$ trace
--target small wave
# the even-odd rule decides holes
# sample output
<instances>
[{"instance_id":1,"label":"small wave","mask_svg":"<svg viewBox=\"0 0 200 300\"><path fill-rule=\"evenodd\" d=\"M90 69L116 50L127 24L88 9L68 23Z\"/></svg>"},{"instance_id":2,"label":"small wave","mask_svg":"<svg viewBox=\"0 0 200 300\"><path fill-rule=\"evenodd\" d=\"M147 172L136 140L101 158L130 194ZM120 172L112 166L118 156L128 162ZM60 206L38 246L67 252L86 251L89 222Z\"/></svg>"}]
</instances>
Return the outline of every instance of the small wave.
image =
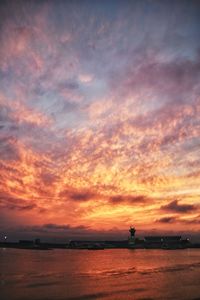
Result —
<instances>
[{"instance_id":1,"label":"small wave","mask_svg":"<svg viewBox=\"0 0 200 300\"><path fill-rule=\"evenodd\" d=\"M86 300L93 299L101 299L105 297L117 295L115 294L122 294L133 293L135 296L135 293L139 292L143 292L147 290L140 288L136 288L138 289L132 289L120 290L110 291L100 292L88 294L81 295L79 296L75 296L69 297L66 299L64 300L83 300L88 299ZM145 299L144 297L144 300L152 300L154 299L147 298ZM122 297L121 299L126 299Z\"/></svg>"},{"instance_id":2,"label":"small wave","mask_svg":"<svg viewBox=\"0 0 200 300\"><path fill-rule=\"evenodd\" d=\"M195 268L199 268L200 266L200 262L196 263L188 264L180 264L172 266L165 267L161 267L152 269L150 269L139 271L140 274L144 275L152 273L160 273L171 272L175 272L187 270L193 270Z\"/></svg>"},{"instance_id":3,"label":"small wave","mask_svg":"<svg viewBox=\"0 0 200 300\"><path fill-rule=\"evenodd\" d=\"M46 286L50 286L60 284L60 282L59 281L55 281L51 282L53 281L50 282L36 283L27 284L26 287L30 288L34 288Z\"/></svg>"},{"instance_id":4,"label":"small wave","mask_svg":"<svg viewBox=\"0 0 200 300\"><path fill-rule=\"evenodd\" d=\"M98 276L103 277L101 276L105 277L114 276L118 276L131 274L136 273L136 268L134 267L126 269L113 269L109 270L95 271L96 270L82 273L79 274L82 276Z\"/></svg>"}]
</instances>

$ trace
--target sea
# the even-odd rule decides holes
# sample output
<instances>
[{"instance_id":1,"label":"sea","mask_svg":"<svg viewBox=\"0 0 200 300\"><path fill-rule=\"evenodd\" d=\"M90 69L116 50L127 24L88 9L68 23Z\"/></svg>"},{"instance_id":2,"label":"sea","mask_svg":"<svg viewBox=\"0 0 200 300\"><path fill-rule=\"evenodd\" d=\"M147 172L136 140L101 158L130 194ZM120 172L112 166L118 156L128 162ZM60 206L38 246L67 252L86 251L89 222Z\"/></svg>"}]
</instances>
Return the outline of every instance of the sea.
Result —
<instances>
[{"instance_id":1,"label":"sea","mask_svg":"<svg viewBox=\"0 0 200 300\"><path fill-rule=\"evenodd\" d=\"M168 299L178 300L185 299L195 300L200 299L200 249L170 250L121 249L91 250L52 250L48 251L36 250L5 249L0 248L0 300L7 300L83 300L100 299L110 300L117 299L124 300L128 299L135 300Z\"/></svg>"}]
</instances>

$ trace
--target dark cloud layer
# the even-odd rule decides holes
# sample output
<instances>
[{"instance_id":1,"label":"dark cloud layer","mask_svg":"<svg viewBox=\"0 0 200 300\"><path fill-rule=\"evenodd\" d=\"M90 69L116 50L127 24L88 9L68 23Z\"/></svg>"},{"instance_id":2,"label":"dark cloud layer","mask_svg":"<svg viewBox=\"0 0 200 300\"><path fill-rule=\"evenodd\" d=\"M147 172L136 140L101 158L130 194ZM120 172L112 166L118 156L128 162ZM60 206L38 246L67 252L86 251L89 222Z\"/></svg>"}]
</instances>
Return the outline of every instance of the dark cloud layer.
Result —
<instances>
[{"instance_id":1,"label":"dark cloud layer","mask_svg":"<svg viewBox=\"0 0 200 300\"><path fill-rule=\"evenodd\" d=\"M29 199L23 199L18 197L12 196L9 193L5 192L0 192L0 205L1 209L4 209L14 211L23 212L35 210L38 212L36 213L44 213L46 209L39 206L35 203L35 200Z\"/></svg>"},{"instance_id":2,"label":"dark cloud layer","mask_svg":"<svg viewBox=\"0 0 200 300\"><path fill-rule=\"evenodd\" d=\"M167 217L163 217L161 218L156 220L156 222L164 223L169 224L167 223L172 223L176 222L176 217L172 216L165 216Z\"/></svg>"},{"instance_id":3,"label":"dark cloud layer","mask_svg":"<svg viewBox=\"0 0 200 300\"><path fill-rule=\"evenodd\" d=\"M89 191L85 190L75 190L72 188L67 188L69 189L64 190L60 193L60 197L64 197L66 200L70 200L79 202L93 200L91 199L96 198L97 195Z\"/></svg>"},{"instance_id":4,"label":"dark cloud layer","mask_svg":"<svg viewBox=\"0 0 200 300\"><path fill-rule=\"evenodd\" d=\"M180 218L173 216L166 216L156 220L155 222L157 223L166 224L174 224L178 223L176 224L191 225L196 225L200 224L200 216L198 216L200 215L196 216L192 218L191 217L189 218Z\"/></svg>"},{"instance_id":5,"label":"dark cloud layer","mask_svg":"<svg viewBox=\"0 0 200 300\"><path fill-rule=\"evenodd\" d=\"M126 203L134 205L134 204L138 205L143 204L150 202L152 203L152 199L144 195L117 195L109 197L109 202L112 204L121 204Z\"/></svg>"},{"instance_id":6,"label":"dark cloud layer","mask_svg":"<svg viewBox=\"0 0 200 300\"><path fill-rule=\"evenodd\" d=\"M62 225L50 223L39 226L35 226L24 228L25 231L35 232L39 233L40 232L63 232L78 231L87 230L87 227L83 226L76 226L74 227L68 224L66 225Z\"/></svg>"},{"instance_id":7,"label":"dark cloud layer","mask_svg":"<svg viewBox=\"0 0 200 300\"><path fill-rule=\"evenodd\" d=\"M197 210L197 207L195 205L191 204L179 204L179 201L177 200L175 200L165 205L161 206L161 210L163 210L175 212L180 213L187 213Z\"/></svg>"}]
</instances>

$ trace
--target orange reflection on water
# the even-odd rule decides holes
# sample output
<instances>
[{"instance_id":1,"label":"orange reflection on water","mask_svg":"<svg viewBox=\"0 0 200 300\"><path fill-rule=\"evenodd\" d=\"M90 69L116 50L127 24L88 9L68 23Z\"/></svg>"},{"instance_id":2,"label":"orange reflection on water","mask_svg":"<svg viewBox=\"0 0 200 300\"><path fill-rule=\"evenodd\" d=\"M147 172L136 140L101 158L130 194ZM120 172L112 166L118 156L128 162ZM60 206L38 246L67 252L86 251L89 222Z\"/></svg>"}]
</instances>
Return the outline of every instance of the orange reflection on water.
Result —
<instances>
[{"instance_id":1,"label":"orange reflection on water","mask_svg":"<svg viewBox=\"0 0 200 300\"><path fill-rule=\"evenodd\" d=\"M193 249L175 251L153 250L132 250L120 249L92 251L90 250L67 250L37 251L6 249L1 249L0 254L1 284L1 291L2 299L11 299L9 300L24 299L67 299L71 300L94 299L174 299L191 299L200 296L200 251Z\"/></svg>"}]
</instances>

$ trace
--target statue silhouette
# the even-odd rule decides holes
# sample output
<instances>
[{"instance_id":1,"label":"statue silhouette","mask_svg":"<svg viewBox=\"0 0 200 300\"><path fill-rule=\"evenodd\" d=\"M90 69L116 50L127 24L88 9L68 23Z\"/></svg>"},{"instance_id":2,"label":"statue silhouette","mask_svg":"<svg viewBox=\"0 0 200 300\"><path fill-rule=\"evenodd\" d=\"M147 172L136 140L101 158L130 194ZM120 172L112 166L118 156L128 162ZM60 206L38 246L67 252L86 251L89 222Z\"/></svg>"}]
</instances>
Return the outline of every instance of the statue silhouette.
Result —
<instances>
[{"instance_id":1,"label":"statue silhouette","mask_svg":"<svg viewBox=\"0 0 200 300\"><path fill-rule=\"evenodd\" d=\"M129 230L130 233L132 238L135 237L135 232L136 232L135 228L131 226Z\"/></svg>"}]
</instances>

